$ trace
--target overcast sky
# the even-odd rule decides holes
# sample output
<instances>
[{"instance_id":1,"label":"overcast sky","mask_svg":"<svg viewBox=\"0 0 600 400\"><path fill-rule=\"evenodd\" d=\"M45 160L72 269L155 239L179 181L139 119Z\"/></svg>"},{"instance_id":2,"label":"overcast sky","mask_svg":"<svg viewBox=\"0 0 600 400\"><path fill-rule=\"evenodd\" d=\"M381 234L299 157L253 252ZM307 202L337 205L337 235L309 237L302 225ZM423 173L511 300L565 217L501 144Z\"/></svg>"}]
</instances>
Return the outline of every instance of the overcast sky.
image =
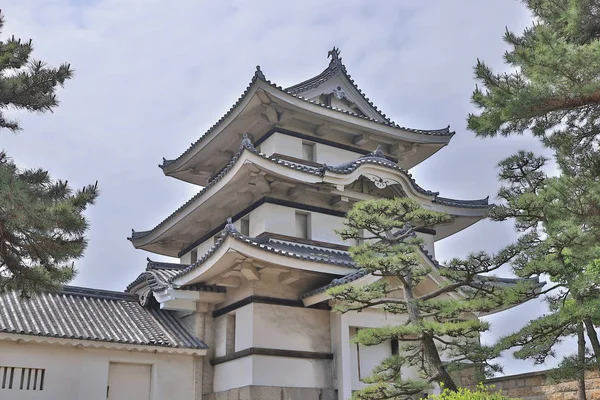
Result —
<instances>
[{"instance_id":1,"label":"overcast sky","mask_svg":"<svg viewBox=\"0 0 600 400\"><path fill-rule=\"evenodd\" d=\"M502 56L506 46L501 39L506 27L519 32L532 20L520 2L512 0L414 1L263 1L45 0L10 0L3 2L6 25L3 34L34 40L34 57L55 66L68 61L77 73L60 93L61 105L52 115L12 114L19 118L24 129L18 136L6 131L0 132L0 146L22 167L44 167L76 188L98 180L102 195L88 213L91 226L86 256L76 263L80 273L72 284L120 291L145 268L145 257L161 258L134 248L126 239L132 229L145 230L153 227L199 190L189 184L165 177L157 166L163 158L176 158L228 110L249 82L258 63L268 78L285 87L320 73L328 64L327 51L337 45L348 71L375 104L400 125L421 129L440 128L449 124L457 132L450 145L411 171L420 185L450 198L495 198L498 188L496 162L521 149L542 151L533 138L479 139L466 129L466 116L472 109L469 97L475 85L472 69L479 57L497 70L504 69ZM479 250L496 251L513 240L512 225L484 221L435 245L439 261ZM514 330L544 309L539 302L532 302L489 318L493 331L483 339L489 340ZM503 358L506 374L533 370L532 364Z\"/></svg>"}]
</instances>

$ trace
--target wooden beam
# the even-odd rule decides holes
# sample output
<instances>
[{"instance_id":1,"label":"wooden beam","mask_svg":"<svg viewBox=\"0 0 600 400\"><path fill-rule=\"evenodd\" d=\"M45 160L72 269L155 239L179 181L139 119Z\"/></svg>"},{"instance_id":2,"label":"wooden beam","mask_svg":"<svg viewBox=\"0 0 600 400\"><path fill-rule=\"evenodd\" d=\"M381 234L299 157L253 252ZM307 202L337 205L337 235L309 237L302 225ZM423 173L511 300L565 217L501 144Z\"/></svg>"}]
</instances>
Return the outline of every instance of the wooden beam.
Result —
<instances>
[{"instance_id":1,"label":"wooden beam","mask_svg":"<svg viewBox=\"0 0 600 400\"><path fill-rule=\"evenodd\" d=\"M276 110L273 106L269 105L263 105L263 110L262 114L266 117L268 122L273 124L278 122L278 115Z\"/></svg>"},{"instance_id":2,"label":"wooden beam","mask_svg":"<svg viewBox=\"0 0 600 400\"><path fill-rule=\"evenodd\" d=\"M271 103L271 101L269 97L265 91L261 89L258 89L256 93L260 100L263 104L267 104Z\"/></svg>"},{"instance_id":3,"label":"wooden beam","mask_svg":"<svg viewBox=\"0 0 600 400\"><path fill-rule=\"evenodd\" d=\"M354 145L361 146L365 145L370 139L369 135L365 134L355 136L352 140L352 142Z\"/></svg>"},{"instance_id":4,"label":"wooden beam","mask_svg":"<svg viewBox=\"0 0 600 400\"><path fill-rule=\"evenodd\" d=\"M349 202L349 198L347 196L337 195L339 196L334 196L330 201L330 205L334 207L340 207L344 204L342 203L347 203Z\"/></svg>"},{"instance_id":5,"label":"wooden beam","mask_svg":"<svg viewBox=\"0 0 600 400\"><path fill-rule=\"evenodd\" d=\"M320 137L325 135L331 131L330 125L326 124L321 124L316 127L314 131L315 135Z\"/></svg>"},{"instance_id":6,"label":"wooden beam","mask_svg":"<svg viewBox=\"0 0 600 400\"><path fill-rule=\"evenodd\" d=\"M232 277L223 278L219 280L216 284L218 286L228 287L232 287L236 288L240 286L241 284L241 280L240 278L231 276Z\"/></svg>"},{"instance_id":7,"label":"wooden beam","mask_svg":"<svg viewBox=\"0 0 600 400\"><path fill-rule=\"evenodd\" d=\"M299 280L300 278L300 272L297 270L293 270L288 272L281 276L280 281L280 283L287 285L288 285Z\"/></svg>"},{"instance_id":8,"label":"wooden beam","mask_svg":"<svg viewBox=\"0 0 600 400\"><path fill-rule=\"evenodd\" d=\"M241 272L247 280L251 281L254 280L260 280L260 279L257 268L253 266L251 262L244 262L242 265Z\"/></svg>"}]
</instances>

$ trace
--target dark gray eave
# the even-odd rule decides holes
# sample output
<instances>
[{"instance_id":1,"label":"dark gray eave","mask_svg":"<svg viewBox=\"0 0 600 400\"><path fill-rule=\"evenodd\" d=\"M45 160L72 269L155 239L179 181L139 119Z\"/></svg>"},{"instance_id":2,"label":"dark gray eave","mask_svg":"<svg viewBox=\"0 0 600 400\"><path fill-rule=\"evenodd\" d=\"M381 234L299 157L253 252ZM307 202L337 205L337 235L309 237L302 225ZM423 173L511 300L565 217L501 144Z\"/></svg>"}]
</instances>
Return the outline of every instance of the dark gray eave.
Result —
<instances>
[{"instance_id":1,"label":"dark gray eave","mask_svg":"<svg viewBox=\"0 0 600 400\"><path fill-rule=\"evenodd\" d=\"M195 263L190 265L171 278L170 282L189 273L198 268L219 249L228 237L261 250L291 258L318 263L354 268L354 264L348 252L328 249L307 245L291 243L267 237L256 238L244 235L237 231L229 217L228 222L220 236L212 247Z\"/></svg>"},{"instance_id":2,"label":"dark gray eave","mask_svg":"<svg viewBox=\"0 0 600 400\"><path fill-rule=\"evenodd\" d=\"M158 230L199 198L208 190L221 180L233 167L240 158L244 151L248 151L266 160L296 171L298 171L317 176L323 176L327 171L340 174L350 174L364 164L374 164L398 171L404 174L410 181L412 186L416 191L425 195L433 197L432 202L459 208L475 208L486 209L490 207L488 203L489 196L483 199L471 200L464 200L444 198L438 196L438 192L429 191L419 186L409 172L395 163L385 158L382 151L379 148L372 153L352 161L335 166L330 166L325 164L319 167L304 165L287 161L273 156L267 156L256 149L246 134L241 143L239 149L227 165L212 178L207 185L189 200L177 209L151 230L143 231L136 231L132 230L132 235L127 239L133 242L137 240L145 238Z\"/></svg>"},{"instance_id":3,"label":"dark gray eave","mask_svg":"<svg viewBox=\"0 0 600 400\"><path fill-rule=\"evenodd\" d=\"M314 79L319 79L318 76L302 83L298 85L292 86L286 89L266 79L263 73L258 65L256 71L252 79L238 99L220 119L214 124L201 136L186 149L181 155L174 159L169 159L163 158L163 162L158 166L167 174L171 172L169 167L176 165L179 161L191 152L229 117L244 100L258 82L263 82L282 93L312 104L357 118L370 121L375 123L403 131L420 135L446 137L445 139L440 140L440 144L445 145L456 132L451 131L449 126L439 129L426 130L403 127L392 121L379 111L354 83L354 82L347 73L345 67L342 64L343 72L351 83L366 101L381 115L381 119L372 118L310 100L300 95L300 86ZM331 64L324 72L331 68Z\"/></svg>"},{"instance_id":4,"label":"dark gray eave","mask_svg":"<svg viewBox=\"0 0 600 400\"><path fill-rule=\"evenodd\" d=\"M125 293L78 287L65 286L60 292L33 295L28 299L24 299L14 292L7 293L0 295L0 333L15 334L122 344L184 349L207 349L206 345L187 330L171 312L141 306L138 301L138 296Z\"/></svg>"},{"instance_id":5,"label":"dark gray eave","mask_svg":"<svg viewBox=\"0 0 600 400\"><path fill-rule=\"evenodd\" d=\"M180 272L187 268L190 265L182 264L159 262L148 259L146 271L142 273L126 287L125 292L132 293L140 291L140 289L148 287L152 292L157 292L171 287L170 280ZM189 286L184 286L177 289L184 290L191 290L205 292L224 293L225 289L217 286L201 285L193 285Z\"/></svg>"}]
</instances>

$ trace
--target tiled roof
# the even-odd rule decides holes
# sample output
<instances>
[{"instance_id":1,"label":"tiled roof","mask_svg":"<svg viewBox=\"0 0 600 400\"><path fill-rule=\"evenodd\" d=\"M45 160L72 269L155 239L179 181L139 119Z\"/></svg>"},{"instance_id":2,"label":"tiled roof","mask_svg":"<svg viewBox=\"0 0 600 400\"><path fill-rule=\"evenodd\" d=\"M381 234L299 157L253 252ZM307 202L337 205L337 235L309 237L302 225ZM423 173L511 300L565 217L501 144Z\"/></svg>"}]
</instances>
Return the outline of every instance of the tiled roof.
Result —
<instances>
[{"instance_id":1,"label":"tiled roof","mask_svg":"<svg viewBox=\"0 0 600 400\"><path fill-rule=\"evenodd\" d=\"M170 280L181 271L188 267L188 264L180 264L151 261L148 257L146 271L141 273L135 280L128 285L125 291L129 293L134 292L138 292L141 283L144 287L148 287L154 292L162 290L170 287ZM224 288L216 286L198 285L193 285L192 287L185 286L178 289L208 292L225 292Z\"/></svg>"},{"instance_id":2,"label":"tiled roof","mask_svg":"<svg viewBox=\"0 0 600 400\"><path fill-rule=\"evenodd\" d=\"M132 241L138 239L146 237L159 229L192 203L199 198L209 189L222 179L233 167L244 151L248 151L268 161L273 162L290 169L318 176L323 176L326 171L341 174L350 174L364 164L374 164L383 166L403 173L410 181L415 190L425 195L434 196L432 201L441 204L458 207L477 208L488 208L488 198L475 200L463 200L438 197L438 192L429 191L419 186L409 172L391 161L386 159L379 147L372 153L349 162L334 166L324 164L320 167L310 166L292 162L272 156L267 156L259 151L255 148L246 134L244 134L240 147L229 163L210 180L208 184L189 200L172 213L155 227L153 229L145 231L136 231L132 230L132 234L128 239Z\"/></svg>"},{"instance_id":3,"label":"tiled roof","mask_svg":"<svg viewBox=\"0 0 600 400\"><path fill-rule=\"evenodd\" d=\"M444 128L429 130L415 129L401 126L387 118L387 116L379 111L376 106L372 103L356 85L351 77L346 70L340 59L340 63L333 68L331 64L323 73L302 83L290 87L286 89L266 79L259 66L256 67L256 71L252 79L241 95L225 114L179 156L175 159L167 159L163 158L163 163L158 166L164 169L178 161L190 152L221 124L241 104L257 81L262 81L281 92L312 104L328 109L358 118L417 134L432 136L452 136L456 133L451 131L449 126ZM338 70L342 71L360 94L382 117L381 120L357 114L352 112L327 105L304 98L299 94L305 91L308 86L313 85L325 79L330 79Z\"/></svg>"},{"instance_id":4,"label":"tiled roof","mask_svg":"<svg viewBox=\"0 0 600 400\"><path fill-rule=\"evenodd\" d=\"M327 68L320 74L314 77L292 86L285 89L286 92L292 94L299 94L317 87L328 81L339 73L343 74L346 78L360 95L364 101L368 103L377 114L381 117L382 121L394 124L386 115L382 113L362 91L356 84L348 73L346 68L342 62L342 58L339 55L339 49L334 48L329 52L328 56L331 56L331 60Z\"/></svg>"},{"instance_id":5,"label":"tiled roof","mask_svg":"<svg viewBox=\"0 0 600 400\"><path fill-rule=\"evenodd\" d=\"M219 249L227 237L231 237L248 245L273 253L287 257L308 261L354 268L354 264L348 252L328 249L319 247L292 243L266 237L255 238L244 235L237 231L230 218L228 218L228 222L225 228L213 246L195 263L189 266L175 275L171 280L172 281L194 270L199 267Z\"/></svg>"},{"instance_id":6,"label":"tiled roof","mask_svg":"<svg viewBox=\"0 0 600 400\"><path fill-rule=\"evenodd\" d=\"M206 345L187 330L171 312L140 306L137 296L124 293L85 288L65 286L60 292L34 295L28 299L21 298L18 293L12 292L0 295L0 332L5 333L118 343L123 344L188 349L207 349Z\"/></svg>"},{"instance_id":7,"label":"tiled roof","mask_svg":"<svg viewBox=\"0 0 600 400\"><path fill-rule=\"evenodd\" d=\"M362 269L344 276L340 278L337 278L333 280L328 284L303 294L300 298L302 299L310 297L317 294L323 293L330 289L334 287L353 282L369 274L369 272Z\"/></svg>"}]
</instances>

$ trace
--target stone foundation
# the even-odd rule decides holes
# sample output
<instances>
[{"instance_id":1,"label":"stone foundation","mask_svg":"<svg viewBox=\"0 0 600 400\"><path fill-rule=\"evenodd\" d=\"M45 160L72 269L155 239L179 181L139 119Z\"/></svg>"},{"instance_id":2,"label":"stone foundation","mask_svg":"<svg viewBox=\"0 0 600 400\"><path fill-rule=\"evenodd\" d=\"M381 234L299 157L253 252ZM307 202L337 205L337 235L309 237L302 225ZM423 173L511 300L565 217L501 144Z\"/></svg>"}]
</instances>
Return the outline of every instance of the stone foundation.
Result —
<instances>
[{"instance_id":1,"label":"stone foundation","mask_svg":"<svg viewBox=\"0 0 600 400\"><path fill-rule=\"evenodd\" d=\"M268 386L246 386L239 388L231 389L226 391L215 393L211 393L203 397L203 400L337 400L337 390L331 389L299 388L274 387Z\"/></svg>"},{"instance_id":2,"label":"stone foundation","mask_svg":"<svg viewBox=\"0 0 600 400\"><path fill-rule=\"evenodd\" d=\"M577 382L573 381L554 384L549 383L547 378L549 370L490 379L483 382L487 386L494 386L496 390L501 390L503 394L512 398L519 398L525 400L566 400L577 399ZM600 400L600 376L596 373L586 373L586 390L587 400Z\"/></svg>"}]
</instances>

